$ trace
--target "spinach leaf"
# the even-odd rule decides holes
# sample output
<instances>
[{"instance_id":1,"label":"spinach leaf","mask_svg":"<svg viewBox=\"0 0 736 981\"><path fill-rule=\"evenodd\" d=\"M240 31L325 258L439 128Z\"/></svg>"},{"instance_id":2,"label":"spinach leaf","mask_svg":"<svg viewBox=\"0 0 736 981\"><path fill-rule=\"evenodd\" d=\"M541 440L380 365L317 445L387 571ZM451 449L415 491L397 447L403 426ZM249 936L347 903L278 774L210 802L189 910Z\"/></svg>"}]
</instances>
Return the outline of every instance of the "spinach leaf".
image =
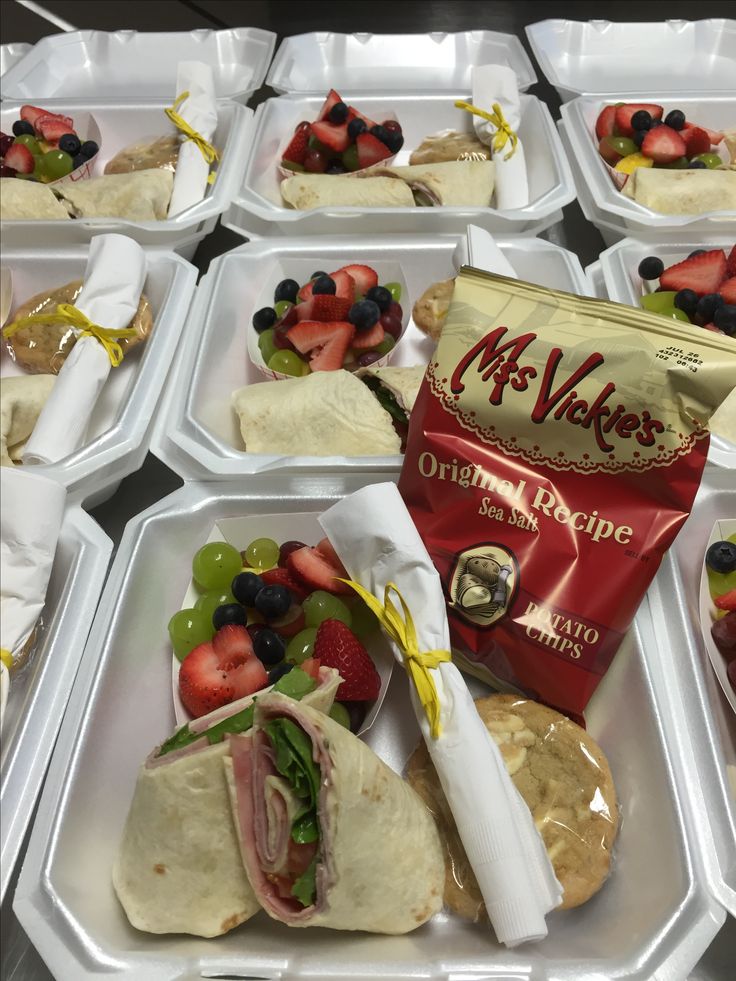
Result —
<instances>
[{"instance_id":1,"label":"spinach leaf","mask_svg":"<svg viewBox=\"0 0 736 981\"><path fill-rule=\"evenodd\" d=\"M316 893L316 879L315 881L317 858L315 856L305 872L296 880L292 888L292 895L305 907L312 905L314 901Z\"/></svg>"},{"instance_id":2,"label":"spinach leaf","mask_svg":"<svg viewBox=\"0 0 736 981\"><path fill-rule=\"evenodd\" d=\"M178 730L162 744L157 754L157 758L162 756L169 752L185 747L194 741L199 738L198 734L192 733L187 723Z\"/></svg>"},{"instance_id":3,"label":"spinach leaf","mask_svg":"<svg viewBox=\"0 0 736 981\"><path fill-rule=\"evenodd\" d=\"M291 836L293 841L298 844L304 844L313 842L319 840L319 828L315 811L310 809L294 820L291 831Z\"/></svg>"},{"instance_id":4,"label":"spinach leaf","mask_svg":"<svg viewBox=\"0 0 736 981\"><path fill-rule=\"evenodd\" d=\"M361 380L366 384L376 397L380 405L395 419L399 422L404 424L408 424L408 417L404 409L401 408L392 392L383 387L379 379L375 377L363 377Z\"/></svg>"}]
</instances>

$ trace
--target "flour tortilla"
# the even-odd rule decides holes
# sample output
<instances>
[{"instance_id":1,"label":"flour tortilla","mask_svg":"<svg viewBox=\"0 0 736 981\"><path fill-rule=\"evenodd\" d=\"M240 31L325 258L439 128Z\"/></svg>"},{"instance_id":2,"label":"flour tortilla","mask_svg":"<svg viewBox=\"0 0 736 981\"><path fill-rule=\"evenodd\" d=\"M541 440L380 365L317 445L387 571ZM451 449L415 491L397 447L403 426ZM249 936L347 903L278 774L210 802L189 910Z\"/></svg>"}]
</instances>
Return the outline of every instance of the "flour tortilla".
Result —
<instances>
[{"instance_id":1,"label":"flour tortilla","mask_svg":"<svg viewBox=\"0 0 736 981\"><path fill-rule=\"evenodd\" d=\"M360 369L355 373L359 377L373 377L379 380L381 386L393 394L400 407L406 412L407 416L411 414L423 379L427 369L426 364L408 367L390 366L374 368L369 367Z\"/></svg>"},{"instance_id":2,"label":"flour tortilla","mask_svg":"<svg viewBox=\"0 0 736 981\"><path fill-rule=\"evenodd\" d=\"M133 798L113 871L113 886L132 926L153 934L184 933L204 937L220 936L254 915L260 907L243 869L222 763L231 750L228 738L214 745L204 743L158 757L154 751L139 772ZM318 713L330 710L341 678L335 669L321 668L319 687L303 698ZM189 725L201 731L248 706L254 700L250 695Z\"/></svg>"},{"instance_id":3,"label":"flour tortilla","mask_svg":"<svg viewBox=\"0 0 736 981\"><path fill-rule=\"evenodd\" d=\"M622 193L645 207L662 214L701 214L714 211L736 211L736 171L730 170L691 169L671 170L656 168L637 168L631 175L624 186Z\"/></svg>"},{"instance_id":4,"label":"flour tortilla","mask_svg":"<svg viewBox=\"0 0 736 981\"><path fill-rule=\"evenodd\" d=\"M56 376L51 374L37 374L0 378L0 466L13 466L18 454L17 449L23 445L30 435L55 383Z\"/></svg>"},{"instance_id":5,"label":"flour tortilla","mask_svg":"<svg viewBox=\"0 0 736 981\"><path fill-rule=\"evenodd\" d=\"M327 716L281 695L273 694L257 701L254 726L249 734L232 738L232 757L225 762L235 821L238 825L244 865L259 901L268 915L293 927L315 926L401 935L418 927L441 909L445 870L443 852L434 821L417 794L361 740ZM273 787L267 736L262 726L276 718L289 718L301 728L312 742L314 758L321 768L318 807L320 838L316 874L316 898L313 905L302 909L295 900L282 899L262 868L265 854L290 826L290 808L267 806Z\"/></svg>"},{"instance_id":6,"label":"flour tortilla","mask_svg":"<svg viewBox=\"0 0 736 981\"><path fill-rule=\"evenodd\" d=\"M494 188L495 165L492 160L469 160L421 165L390 167L383 169L377 169L376 173L385 173L401 179L415 192L423 192L436 206L479 207L490 207Z\"/></svg>"},{"instance_id":7,"label":"flour tortilla","mask_svg":"<svg viewBox=\"0 0 736 981\"><path fill-rule=\"evenodd\" d=\"M11 177L12 178L0 178L0 221L25 220L47 221L52 220L69 220L70 216L65 208L57 199L50 187L38 182Z\"/></svg>"},{"instance_id":8,"label":"flour tortilla","mask_svg":"<svg viewBox=\"0 0 736 981\"><path fill-rule=\"evenodd\" d=\"M400 454L401 441L394 429L390 415L383 409L364 383L349 372L341 369L329 372L316 372L306 377L259 383L241 388L233 393L232 405L239 418L242 438L247 452L302 456L387 456Z\"/></svg>"},{"instance_id":9,"label":"flour tortilla","mask_svg":"<svg viewBox=\"0 0 736 981\"><path fill-rule=\"evenodd\" d=\"M173 172L165 169L151 169L125 174L111 174L72 183L65 183L57 187L58 194L68 202L76 218L115 218L138 222L166 219L174 181Z\"/></svg>"},{"instance_id":10,"label":"flour tortilla","mask_svg":"<svg viewBox=\"0 0 736 981\"><path fill-rule=\"evenodd\" d=\"M408 186L387 176L373 176L362 178L351 176L312 174L300 174L284 180L280 186L282 198L286 204L297 210L311 210L321 207L333 207L346 206L362 208L387 207L414 207L414 198Z\"/></svg>"}]
</instances>

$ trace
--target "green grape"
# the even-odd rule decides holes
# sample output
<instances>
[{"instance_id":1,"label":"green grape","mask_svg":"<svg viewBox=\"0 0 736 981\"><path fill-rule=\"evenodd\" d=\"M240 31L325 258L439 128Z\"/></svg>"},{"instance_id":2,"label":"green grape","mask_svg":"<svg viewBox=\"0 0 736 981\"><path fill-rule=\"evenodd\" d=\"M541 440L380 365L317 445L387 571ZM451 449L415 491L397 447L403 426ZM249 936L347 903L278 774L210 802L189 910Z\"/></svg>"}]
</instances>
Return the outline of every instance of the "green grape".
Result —
<instances>
[{"instance_id":1,"label":"green grape","mask_svg":"<svg viewBox=\"0 0 736 981\"><path fill-rule=\"evenodd\" d=\"M345 728L350 730L350 716L344 705L338 702L335 702L330 709L328 716Z\"/></svg>"},{"instance_id":2,"label":"green grape","mask_svg":"<svg viewBox=\"0 0 736 981\"><path fill-rule=\"evenodd\" d=\"M212 638L214 631L211 623L200 609L195 608L179 610L171 618L168 625L169 636L176 656L180 662L196 647Z\"/></svg>"},{"instance_id":3,"label":"green grape","mask_svg":"<svg viewBox=\"0 0 736 981\"><path fill-rule=\"evenodd\" d=\"M352 621L351 611L343 601L326 591L316 590L305 599L302 605L305 615L305 621L308 627L318 627L325 619L336 619L342 621L347 627L351 627Z\"/></svg>"},{"instance_id":4,"label":"green grape","mask_svg":"<svg viewBox=\"0 0 736 981\"><path fill-rule=\"evenodd\" d=\"M710 169L714 169L720 166L725 162L723 160L717 153L707 152L705 153L699 154L692 158L695 161L701 161L706 164L706 167Z\"/></svg>"},{"instance_id":5,"label":"green grape","mask_svg":"<svg viewBox=\"0 0 736 981\"><path fill-rule=\"evenodd\" d=\"M348 171L355 171L361 168L360 167L358 157L357 147L354 143L346 149L342 154L342 162Z\"/></svg>"},{"instance_id":6,"label":"green grape","mask_svg":"<svg viewBox=\"0 0 736 981\"><path fill-rule=\"evenodd\" d=\"M267 570L275 567L278 563L280 551L280 547L274 540L267 538L259 538L252 541L246 548L244 552L245 560L246 564L260 570Z\"/></svg>"},{"instance_id":7,"label":"green grape","mask_svg":"<svg viewBox=\"0 0 736 981\"><path fill-rule=\"evenodd\" d=\"M673 307L676 294L674 291L664 291L643 295L640 300L641 306L645 309L651 312L660 312Z\"/></svg>"},{"instance_id":8,"label":"green grape","mask_svg":"<svg viewBox=\"0 0 736 981\"><path fill-rule=\"evenodd\" d=\"M402 293L402 288L400 284L396 282L390 282L382 285L391 293L393 301L400 304Z\"/></svg>"},{"instance_id":9,"label":"green grape","mask_svg":"<svg viewBox=\"0 0 736 981\"><path fill-rule=\"evenodd\" d=\"M662 165L665 169L685 169L689 167L689 162L687 158L683 156L669 163Z\"/></svg>"},{"instance_id":10,"label":"green grape","mask_svg":"<svg viewBox=\"0 0 736 981\"><path fill-rule=\"evenodd\" d=\"M234 577L241 571L242 565L240 554L233 546L225 542L211 542L200 548L193 558L192 566L193 576L196 582L203 590L228 589Z\"/></svg>"},{"instance_id":11,"label":"green grape","mask_svg":"<svg viewBox=\"0 0 736 981\"><path fill-rule=\"evenodd\" d=\"M293 161L286 160L282 160L281 165L283 168L297 173L301 173L305 171L305 169L303 165Z\"/></svg>"},{"instance_id":12,"label":"green grape","mask_svg":"<svg viewBox=\"0 0 736 981\"><path fill-rule=\"evenodd\" d=\"M29 149L33 156L41 155L42 151L36 138L29 134L23 134L14 138L14 143L24 145Z\"/></svg>"},{"instance_id":13,"label":"green grape","mask_svg":"<svg viewBox=\"0 0 736 981\"><path fill-rule=\"evenodd\" d=\"M607 143L622 157L640 152L638 148L632 139L625 137L620 137L608 136Z\"/></svg>"},{"instance_id":14,"label":"green grape","mask_svg":"<svg viewBox=\"0 0 736 981\"><path fill-rule=\"evenodd\" d=\"M43 161L43 168L46 175L52 180L56 180L65 177L74 169L72 157L66 152L59 150L52 150L44 154Z\"/></svg>"},{"instance_id":15,"label":"green grape","mask_svg":"<svg viewBox=\"0 0 736 981\"><path fill-rule=\"evenodd\" d=\"M280 320L287 312L294 304L286 300L275 302L274 307L275 311Z\"/></svg>"},{"instance_id":16,"label":"green grape","mask_svg":"<svg viewBox=\"0 0 736 981\"><path fill-rule=\"evenodd\" d=\"M317 632L316 627L310 627L301 631L291 638L286 648L285 661L299 665L305 660L313 656L314 648L314 644Z\"/></svg>"},{"instance_id":17,"label":"green grape","mask_svg":"<svg viewBox=\"0 0 736 981\"><path fill-rule=\"evenodd\" d=\"M214 629L212 625L212 618L215 610L220 606L237 602L229 587L227 588L219 588L205 592L199 597L195 603L195 609L203 613L214 634Z\"/></svg>"},{"instance_id":18,"label":"green grape","mask_svg":"<svg viewBox=\"0 0 736 981\"><path fill-rule=\"evenodd\" d=\"M305 370L308 366L294 351L283 350L277 350L267 363L270 370L280 373L299 377L308 372Z\"/></svg>"},{"instance_id":19,"label":"green grape","mask_svg":"<svg viewBox=\"0 0 736 981\"><path fill-rule=\"evenodd\" d=\"M358 598L357 601L352 604L351 611L352 620L351 629L356 636L361 640L367 637L378 629L379 625L378 619L372 611L367 606L362 599Z\"/></svg>"},{"instance_id":20,"label":"green grape","mask_svg":"<svg viewBox=\"0 0 736 981\"><path fill-rule=\"evenodd\" d=\"M376 345L372 350L382 355L385 355L393 349L395 345L395 339L389 334L387 332L380 344Z\"/></svg>"},{"instance_id":21,"label":"green grape","mask_svg":"<svg viewBox=\"0 0 736 981\"><path fill-rule=\"evenodd\" d=\"M682 321L686 323L691 323L689 316L682 310L673 306L657 311L661 315Z\"/></svg>"},{"instance_id":22,"label":"green grape","mask_svg":"<svg viewBox=\"0 0 736 981\"><path fill-rule=\"evenodd\" d=\"M259 335L258 344L261 355L267 365L269 361L278 350L274 342L274 328L268 328Z\"/></svg>"}]
</instances>

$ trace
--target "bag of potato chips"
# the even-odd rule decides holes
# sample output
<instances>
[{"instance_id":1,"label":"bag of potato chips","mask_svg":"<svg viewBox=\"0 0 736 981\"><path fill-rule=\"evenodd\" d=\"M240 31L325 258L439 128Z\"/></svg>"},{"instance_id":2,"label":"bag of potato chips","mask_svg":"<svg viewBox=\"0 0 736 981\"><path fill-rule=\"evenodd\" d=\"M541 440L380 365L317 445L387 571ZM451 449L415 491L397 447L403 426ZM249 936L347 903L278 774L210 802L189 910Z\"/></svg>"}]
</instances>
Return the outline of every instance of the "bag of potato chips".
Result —
<instances>
[{"instance_id":1,"label":"bag of potato chips","mask_svg":"<svg viewBox=\"0 0 736 981\"><path fill-rule=\"evenodd\" d=\"M709 448L708 419L736 384L736 340L624 305L575 296L463 267L443 331L414 408L399 487L444 584L457 665L498 687L517 689L570 715L580 716L613 657L664 554L691 510Z\"/></svg>"}]
</instances>

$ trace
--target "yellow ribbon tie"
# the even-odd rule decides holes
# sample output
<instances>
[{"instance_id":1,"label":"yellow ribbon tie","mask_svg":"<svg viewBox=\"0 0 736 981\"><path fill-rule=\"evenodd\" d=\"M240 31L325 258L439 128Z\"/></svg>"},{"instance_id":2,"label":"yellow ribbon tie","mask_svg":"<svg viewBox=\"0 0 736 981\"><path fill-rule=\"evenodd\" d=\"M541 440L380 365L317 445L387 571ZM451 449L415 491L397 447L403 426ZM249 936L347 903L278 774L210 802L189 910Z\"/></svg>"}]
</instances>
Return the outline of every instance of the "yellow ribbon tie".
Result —
<instances>
[{"instance_id":1,"label":"yellow ribbon tie","mask_svg":"<svg viewBox=\"0 0 736 981\"><path fill-rule=\"evenodd\" d=\"M489 113L467 102L461 101L455 101L455 107L465 110L490 122L497 128L492 138L492 148L495 153L499 153L510 140L511 148L504 156L503 160L508 160L516 151L518 140L518 135L511 127L504 115L500 105L496 103L492 104L493 113Z\"/></svg>"},{"instance_id":2,"label":"yellow ribbon tie","mask_svg":"<svg viewBox=\"0 0 736 981\"><path fill-rule=\"evenodd\" d=\"M3 328L2 333L5 338L9 338L22 328L36 324L49 325L63 323L75 328L79 333L80 338L89 336L93 337L104 347L113 368L119 366L123 360L124 352L118 340L137 337L137 331L133 328L110 329L102 327L90 321L88 317L73 304L66 303L57 305L55 313L37 314L21 318Z\"/></svg>"},{"instance_id":3,"label":"yellow ribbon tie","mask_svg":"<svg viewBox=\"0 0 736 981\"><path fill-rule=\"evenodd\" d=\"M188 123L177 111L179 107L189 96L190 92L186 91L177 97L172 107L166 108L164 112L170 120L184 135L186 139L194 142L202 154L205 160L210 166L221 158L219 151ZM210 173L207 180L211 185L215 179L215 173Z\"/></svg>"},{"instance_id":4,"label":"yellow ribbon tie","mask_svg":"<svg viewBox=\"0 0 736 981\"><path fill-rule=\"evenodd\" d=\"M430 670L435 669L443 662L451 662L451 653L446 650L437 650L420 652L415 627L411 613L397 586L393 583L388 583L385 588L383 605L374 595L353 580L340 580L348 585L357 593L376 616L391 639L400 649L404 658L404 666L411 677L429 722L432 738L437 739L441 733L440 720L440 706L439 697ZM390 598L392 591L397 596L403 612L403 617Z\"/></svg>"},{"instance_id":5,"label":"yellow ribbon tie","mask_svg":"<svg viewBox=\"0 0 736 981\"><path fill-rule=\"evenodd\" d=\"M12 655L10 651L4 648L0 648L0 660L5 664L6 668L11 669L13 666L13 659Z\"/></svg>"}]
</instances>

